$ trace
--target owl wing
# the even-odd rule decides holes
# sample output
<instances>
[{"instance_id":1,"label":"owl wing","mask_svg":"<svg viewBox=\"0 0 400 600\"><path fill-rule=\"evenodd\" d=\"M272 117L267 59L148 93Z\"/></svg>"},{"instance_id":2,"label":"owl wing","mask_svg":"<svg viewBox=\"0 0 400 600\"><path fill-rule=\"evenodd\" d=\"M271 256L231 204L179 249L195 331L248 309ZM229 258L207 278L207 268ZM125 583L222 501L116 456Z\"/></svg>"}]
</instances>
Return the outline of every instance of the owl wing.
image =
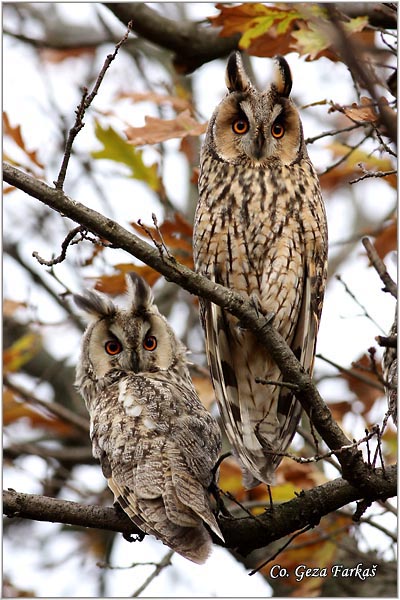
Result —
<instances>
[{"instance_id":1,"label":"owl wing","mask_svg":"<svg viewBox=\"0 0 400 600\"><path fill-rule=\"evenodd\" d=\"M255 460L265 465L265 457L258 441L255 447L253 441L255 437L250 417L243 417L245 413L249 413L247 403L240 400L238 381L236 377L237 365L242 363L243 355L243 350L236 334L233 319L218 306L209 302L201 301L201 317L206 335L206 350L216 396L225 428L235 454L240 460L242 467L245 486L250 488L261 482L252 475Z\"/></svg>"},{"instance_id":2,"label":"owl wing","mask_svg":"<svg viewBox=\"0 0 400 600\"><path fill-rule=\"evenodd\" d=\"M200 564L206 560L212 548L211 538L204 526L203 522L207 523L212 530L223 539L211 509L210 502L206 489L189 467L192 454L198 449L196 443L189 443L194 434L192 423L186 423L185 448L181 448L181 436L176 436L176 426L169 427L165 425L171 416L162 413L162 406L157 407L159 422L155 422L156 414L146 410L152 403L151 399L148 404L136 418L126 417L125 430L131 429L133 434L126 443L122 455L107 456L111 469L111 475L108 479L108 485L113 492L116 500L132 520L145 532L154 535L164 543L187 558ZM168 406L168 398L173 401L172 395L177 391L164 381L163 400ZM132 412L132 400L135 395L133 380L130 385L121 387L129 397L129 407ZM202 445L202 453L197 460L203 459L203 463L207 463ZM207 476L211 479L211 470Z\"/></svg>"}]
</instances>

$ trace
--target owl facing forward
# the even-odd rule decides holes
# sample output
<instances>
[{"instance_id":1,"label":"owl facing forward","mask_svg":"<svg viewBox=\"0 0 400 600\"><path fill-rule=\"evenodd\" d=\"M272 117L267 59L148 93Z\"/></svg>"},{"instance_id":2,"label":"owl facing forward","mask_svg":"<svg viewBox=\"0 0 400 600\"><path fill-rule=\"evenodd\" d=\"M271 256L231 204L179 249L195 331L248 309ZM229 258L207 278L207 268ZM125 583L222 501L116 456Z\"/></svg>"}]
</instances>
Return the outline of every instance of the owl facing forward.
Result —
<instances>
[{"instance_id":1,"label":"owl facing forward","mask_svg":"<svg viewBox=\"0 0 400 600\"><path fill-rule=\"evenodd\" d=\"M213 469L221 448L220 430L217 423L202 405L193 386L187 365L185 348L154 304L151 290L144 280L132 273L127 278L130 304L127 309L121 309L105 296L92 292L74 296L75 303L89 315L90 321L82 340L81 356L77 369L76 384L86 403L90 416L93 455L100 461L103 473L118 503L136 525L146 533L153 535L185 557L197 563L204 563L211 550L211 537L204 524L223 539L212 511L207 489L213 480Z\"/></svg>"},{"instance_id":2,"label":"owl facing forward","mask_svg":"<svg viewBox=\"0 0 400 600\"><path fill-rule=\"evenodd\" d=\"M306 371L312 372L316 341L326 281L327 247L327 224L318 179L307 153L299 113L290 98L292 82L289 66L283 57L277 57L276 80L264 91L255 90L244 69L238 52L229 57L226 72L227 94L211 117L201 153L199 184L199 198L194 225L194 255L196 271L252 300L262 315L274 315L273 324L287 342ZM257 378L279 383L283 380L280 370L251 332L242 329L238 320L210 302L201 300L201 315L206 337L206 350L217 399L227 435L244 468L244 483L249 488L261 482L273 483L275 470L294 435L301 413L301 406L290 390L280 385L255 383Z\"/></svg>"}]
</instances>

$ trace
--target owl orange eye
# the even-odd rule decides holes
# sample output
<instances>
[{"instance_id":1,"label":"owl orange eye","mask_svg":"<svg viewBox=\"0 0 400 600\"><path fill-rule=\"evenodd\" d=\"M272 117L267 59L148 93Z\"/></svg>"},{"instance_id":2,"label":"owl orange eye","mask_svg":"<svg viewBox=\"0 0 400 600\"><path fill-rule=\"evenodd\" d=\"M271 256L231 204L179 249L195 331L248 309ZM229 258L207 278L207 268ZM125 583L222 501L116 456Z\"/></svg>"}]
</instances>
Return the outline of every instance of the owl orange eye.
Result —
<instances>
[{"instance_id":1,"label":"owl orange eye","mask_svg":"<svg viewBox=\"0 0 400 600\"><path fill-rule=\"evenodd\" d=\"M156 349L157 345L157 340L155 336L147 336L143 341L143 348L148 351L153 351Z\"/></svg>"},{"instance_id":2,"label":"owl orange eye","mask_svg":"<svg viewBox=\"0 0 400 600\"><path fill-rule=\"evenodd\" d=\"M236 119L232 124L232 129L234 133L241 135L245 134L248 130L249 128L249 124L247 120L243 118L239 118L241 119Z\"/></svg>"},{"instance_id":3,"label":"owl orange eye","mask_svg":"<svg viewBox=\"0 0 400 600\"><path fill-rule=\"evenodd\" d=\"M278 139L284 136L285 130L284 126L281 123L277 122L273 124L271 130L272 136Z\"/></svg>"},{"instance_id":4,"label":"owl orange eye","mask_svg":"<svg viewBox=\"0 0 400 600\"><path fill-rule=\"evenodd\" d=\"M110 340L105 343L105 351L110 355L115 355L119 354L122 350L122 344L117 340Z\"/></svg>"}]
</instances>

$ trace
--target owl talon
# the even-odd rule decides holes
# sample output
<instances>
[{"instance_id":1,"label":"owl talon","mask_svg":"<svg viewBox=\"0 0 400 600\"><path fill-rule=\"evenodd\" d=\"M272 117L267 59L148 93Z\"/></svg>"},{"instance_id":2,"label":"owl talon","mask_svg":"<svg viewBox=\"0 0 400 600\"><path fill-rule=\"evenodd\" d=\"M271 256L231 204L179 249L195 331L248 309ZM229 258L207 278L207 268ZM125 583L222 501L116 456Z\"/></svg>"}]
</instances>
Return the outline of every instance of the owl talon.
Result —
<instances>
[{"instance_id":1,"label":"owl talon","mask_svg":"<svg viewBox=\"0 0 400 600\"><path fill-rule=\"evenodd\" d=\"M144 540L145 536L145 534L143 533L138 533L134 532L136 533L123 533L123 538L130 543L135 542L141 542Z\"/></svg>"}]
</instances>

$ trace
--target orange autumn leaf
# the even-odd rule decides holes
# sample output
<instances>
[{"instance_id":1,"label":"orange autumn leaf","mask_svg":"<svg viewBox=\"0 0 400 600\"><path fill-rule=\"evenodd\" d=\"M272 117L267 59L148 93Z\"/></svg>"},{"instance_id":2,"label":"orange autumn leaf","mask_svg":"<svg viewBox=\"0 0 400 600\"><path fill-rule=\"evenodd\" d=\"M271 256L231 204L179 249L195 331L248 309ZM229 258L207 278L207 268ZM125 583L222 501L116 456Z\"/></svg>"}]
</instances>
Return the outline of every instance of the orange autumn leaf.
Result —
<instances>
[{"instance_id":1,"label":"orange autumn leaf","mask_svg":"<svg viewBox=\"0 0 400 600\"><path fill-rule=\"evenodd\" d=\"M3 111L3 133L5 137L7 136L12 139L17 146L22 150L29 160L41 169L45 168L44 167L43 163L40 162L37 156L37 151L31 151L27 150L22 134L20 125L12 126L9 119L7 113Z\"/></svg>"},{"instance_id":2,"label":"orange autumn leaf","mask_svg":"<svg viewBox=\"0 0 400 600\"><path fill-rule=\"evenodd\" d=\"M8 317L13 316L16 311L20 308L26 308L27 306L28 305L24 302L11 300L12 299L7 299L7 298L3 300L3 316L7 316Z\"/></svg>"},{"instance_id":3,"label":"orange autumn leaf","mask_svg":"<svg viewBox=\"0 0 400 600\"><path fill-rule=\"evenodd\" d=\"M375 401L384 395L384 391L380 382L376 374L369 372L370 364L370 359L369 355L365 354L353 363L350 373L341 372L341 377L346 381L349 388L357 397L357 398L363 405L362 415L365 415L371 408ZM380 375L382 375L382 368L379 361L377 361L376 365ZM368 381L363 381L351 375L351 373L362 376L362 378Z\"/></svg>"},{"instance_id":4,"label":"orange autumn leaf","mask_svg":"<svg viewBox=\"0 0 400 600\"><path fill-rule=\"evenodd\" d=\"M393 164L389 158L381 158L370 154L358 148L353 150L348 146L340 142L332 142L325 147L332 152L333 159L337 159L346 157L339 165L319 177L321 185L323 189L333 189L338 186L342 185L363 175L364 173L360 165L365 169L369 171L382 171L384 172L393 170ZM393 174L379 179L387 182L392 187L397 188L397 176Z\"/></svg>"},{"instance_id":5,"label":"orange autumn leaf","mask_svg":"<svg viewBox=\"0 0 400 600\"><path fill-rule=\"evenodd\" d=\"M277 574L280 568L285 569L288 576L282 577L281 581L286 589L286 595L293 597L315 597L320 595L320 590L330 572L330 567L334 564L337 551L337 544L343 540L352 524L351 517L332 513L323 519L317 528L301 534L293 540L289 547L282 552L276 560L262 568L260 572L268 577ZM306 576L306 569L311 569ZM317 569L312 577L313 569Z\"/></svg>"},{"instance_id":6,"label":"orange autumn leaf","mask_svg":"<svg viewBox=\"0 0 400 600\"><path fill-rule=\"evenodd\" d=\"M98 278L95 285L95 289L100 292L112 295L118 295L126 292L126 282L125 277L128 272L135 272L146 280L151 288L161 275L157 271L146 265L138 265L131 263L127 264L118 264L113 267L120 272L110 275L104 275Z\"/></svg>"},{"instance_id":7,"label":"orange autumn leaf","mask_svg":"<svg viewBox=\"0 0 400 600\"><path fill-rule=\"evenodd\" d=\"M150 236L158 243L165 244L169 251L181 262L190 268L193 268L192 233L193 229L192 226L180 213L176 212L172 220L167 219L157 227L133 222L129 224L142 236Z\"/></svg>"},{"instance_id":8,"label":"orange autumn leaf","mask_svg":"<svg viewBox=\"0 0 400 600\"><path fill-rule=\"evenodd\" d=\"M177 138L183 138L187 136L198 136L206 132L207 123L200 123L192 117L189 110L185 110L173 119L167 120L156 118L149 116L145 117L145 125L142 127L128 127L125 131L128 143L138 146L149 144L154 144Z\"/></svg>"},{"instance_id":9,"label":"orange autumn leaf","mask_svg":"<svg viewBox=\"0 0 400 600\"><path fill-rule=\"evenodd\" d=\"M40 55L43 60L47 62L55 64L60 63L68 59L73 58L79 58L83 56L94 56L97 49L96 44L91 46L87 46L68 48L46 48L40 49Z\"/></svg>"},{"instance_id":10,"label":"orange autumn leaf","mask_svg":"<svg viewBox=\"0 0 400 600\"><path fill-rule=\"evenodd\" d=\"M26 402L18 400L15 394L10 389L5 389L3 396L3 425L8 426L22 419L28 419L33 428L44 428L53 431L60 435L69 435L75 431L72 425L50 414L46 414L45 410L31 406Z\"/></svg>"},{"instance_id":11,"label":"orange autumn leaf","mask_svg":"<svg viewBox=\"0 0 400 600\"><path fill-rule=\"evenodd\" d=\"M217 4L216 8L220 10L220 14L209 19L214 27L220 27L220 37L227 37L240 33L239 48L244 49L250 55L271 57L277 54L286 54L291 51L295 50L301 55L306 56L306 60L314 60L324 56L333 61L339 60L337 54L331 50L332 42L330 32L330 23L325 9L317 5L308 5L304 3L286 5L282 3L270 5L249 2L238 5ZM347 35L358 35L368 23L368 18L363 16L345 20L343 27Z\"/></svg>"},{"instance_id":12,"label":"orange autumn leaf","mask_svg":"<svg viewBox=\"0 0 400 600\"><path fill-rule=\"evenodd\" d=\"M375 122L378 120L379 116L375 108L375 103L371 98L365 97L360 97L360 106L355 103L348 107L344 107L344 114L353 120L357 122Z\"/></svg>"},{"instance_id":13,"label":"orange autumn leaf","mask_svg":"<svg viewBox=\"0 0 400 600\"><path fill-rule=\"evenodd\" d=\"M374 246L380 258L383 260L389 252L397 250L397 219L394 219L377 235L374 241Z\"/></svg>"},{"instance_id":14,"label":"orange autumn leaf","mask_svg":"<svg viewBox=\"0 0 400 600\"><path fill-rule=\"evenodd\" d=\"M346 414L351 413L352 409L352 404L348 401L341 401L339 402L333 402L329 403L329 408L331 413L334 420L340 423L343 419Z\"/></svg>"},{"instance_id":15,"label":"orange autumn leaf","mask_svg":"<svg viewBox=\"0 0 400 600\"><path fill-rule=\"evenodd\" d=\"M277 477L277 483L283 481L291 484L297 491L310 489L326 480L320 471L317 472L314 463L300 463L288 458L284 458L276 473Z\"/></svg>"}]
</instances>

